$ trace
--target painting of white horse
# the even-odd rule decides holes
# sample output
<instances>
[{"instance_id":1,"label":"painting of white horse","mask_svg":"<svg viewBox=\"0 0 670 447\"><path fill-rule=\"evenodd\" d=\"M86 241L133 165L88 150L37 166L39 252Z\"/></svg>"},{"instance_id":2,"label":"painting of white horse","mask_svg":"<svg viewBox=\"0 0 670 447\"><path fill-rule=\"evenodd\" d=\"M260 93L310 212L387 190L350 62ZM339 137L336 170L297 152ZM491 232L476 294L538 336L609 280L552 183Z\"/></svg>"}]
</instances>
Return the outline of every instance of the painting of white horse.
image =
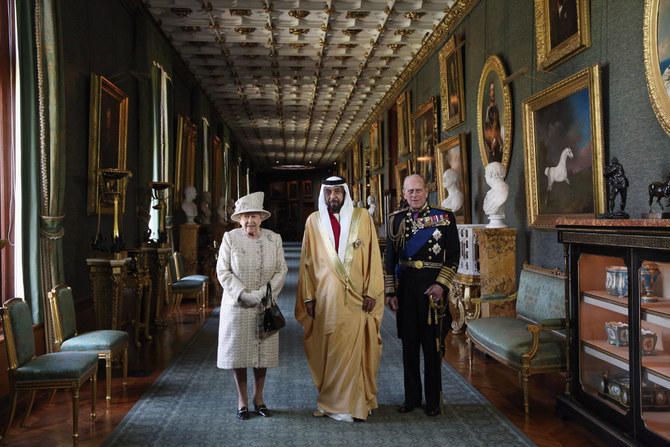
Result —
<instances>
[{"instance_id":1,"label":"painting of white horse","mask_svg":"<svg viewBox=\"0 0 670 447\"><path fill-rule=\"evenodd\" d=\"M555 166L545 168L544 173L547 178L548 185L544 203L547 203L550 192L554 183L564 182L570 185L570 182L568 177L567 162L568 158L572 159L574 155L570 147L565 147L561 153L559 163Z\"/></svg>"}]
</instances>

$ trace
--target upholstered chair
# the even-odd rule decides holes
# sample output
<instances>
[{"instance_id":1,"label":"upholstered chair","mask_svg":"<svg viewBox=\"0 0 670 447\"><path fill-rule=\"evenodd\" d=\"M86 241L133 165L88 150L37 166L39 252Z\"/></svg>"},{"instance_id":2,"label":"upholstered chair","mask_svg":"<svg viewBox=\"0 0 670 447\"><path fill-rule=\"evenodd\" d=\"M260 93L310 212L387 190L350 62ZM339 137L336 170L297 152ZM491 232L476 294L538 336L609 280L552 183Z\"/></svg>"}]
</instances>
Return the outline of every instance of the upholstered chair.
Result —
<instances>
[{"instance_id":1,"label":"upholstered chair","mask_svg":"<svg viewBox=\"0 0 670 447\"><path fill-rule=\"evenodd\" d=\"M78 439L79 393L81 385L90 379L92 387L91 418L95 421L96 379L98 367L98 356L91 352L58 352L36 356L36 352L31 313L28 305L22 298L13 298L0 308L7 352L10 400L9 417L0 437L0 445L4 441L15 412L18 391L29 390L31 394L22 426L26 422L34 402L36 390L65 388L72 390L73 442L76 446Z\"/></svg>"},{"instance_id":2,"label":"upholstered chair","mask_svg":"<svg viewBox=\"0 0 670 447\"><path fill-rule=\"evenodd\" d=\"M112 359L122 354L123 386L127 387L127 369L129 336L127 332L118 330L99 330L78 334L76 326L76 319L73 296L71 288L61 283L49 292L48 297L51 309L51 316L54 329L54 351L59 352L86 351L95 352L99 359L104 359L106 364L106 398L108 403L111 399L112 369Z\"/></svg>"},{"instance_id":3,"label":"upholstered chair","mask_svg":"<svg viewBox=\"0 0 670 447\"><path fill-rule=\"evenodd\" d=\"M194 296L196 299L196 304L198 316L204 315L206 308L206 303L208 295L208 289L209 277L204 275L193 275L183 276L183 261L180 253L176 252L169 258L168 269L168 296L169 310L172 311L178 308L181 302L182 296Z\"/></svg>"}]
</instances>

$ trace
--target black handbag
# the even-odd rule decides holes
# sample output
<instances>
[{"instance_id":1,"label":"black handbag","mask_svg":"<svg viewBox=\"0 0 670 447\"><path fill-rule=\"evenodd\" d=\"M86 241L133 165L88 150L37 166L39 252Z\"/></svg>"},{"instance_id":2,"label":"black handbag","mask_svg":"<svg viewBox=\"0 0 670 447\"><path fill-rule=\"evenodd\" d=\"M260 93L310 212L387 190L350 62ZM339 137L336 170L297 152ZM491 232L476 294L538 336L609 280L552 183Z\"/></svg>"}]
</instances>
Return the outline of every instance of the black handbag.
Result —
<instances>
[{"instance_id":1,"label":"black handbag","mask_svg":"<svg viewBox=\"0 0 670 447\"><path fill-rule=\"evenodd\" d=\"M285 326L286 324L285 320L276 302L273 298L270 283L268 283L267 288L266 296L263 301L263 303L266 307L263 315L262 328L262 337L269 337Z\"/></svg>"}]
</instances>

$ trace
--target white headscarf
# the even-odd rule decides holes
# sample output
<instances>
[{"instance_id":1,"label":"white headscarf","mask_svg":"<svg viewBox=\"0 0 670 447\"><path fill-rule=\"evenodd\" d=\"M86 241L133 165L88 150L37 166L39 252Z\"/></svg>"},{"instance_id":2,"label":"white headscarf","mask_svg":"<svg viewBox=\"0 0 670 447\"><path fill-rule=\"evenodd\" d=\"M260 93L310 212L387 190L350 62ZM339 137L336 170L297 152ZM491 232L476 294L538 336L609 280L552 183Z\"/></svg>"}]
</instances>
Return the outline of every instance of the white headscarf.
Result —
<instances>
[{"instance_id":1,"label":"white headscarf","mask_svg":"<svg viewBox=\"0 0 670 447\"><path fill-rule=\"evenodd\" d=\"M334 247L334 235L328 211L328 206L325 200L324 187L343 186L345 193L344 201L339 213L340 230L339 243L339 247L335 247L339 258L344 263L347 242L353 213L354 206L349 189L344 178L336 176L331 176L324 180L322 183L318 200L318 208L322 225L326 230Z\"/></svg>"}]
</instances>

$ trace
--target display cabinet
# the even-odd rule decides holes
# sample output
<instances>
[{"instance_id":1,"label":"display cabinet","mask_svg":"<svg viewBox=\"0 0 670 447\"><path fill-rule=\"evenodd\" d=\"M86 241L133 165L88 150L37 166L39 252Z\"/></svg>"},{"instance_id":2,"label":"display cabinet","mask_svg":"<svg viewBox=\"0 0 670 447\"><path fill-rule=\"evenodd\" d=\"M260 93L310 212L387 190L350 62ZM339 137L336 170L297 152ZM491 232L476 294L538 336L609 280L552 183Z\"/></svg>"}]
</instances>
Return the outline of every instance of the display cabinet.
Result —
<instances>
[{"instance_id":1,"label":"display cabinet","mask_svg":"<svg viewBox=\"0 0 670 447\"><path fill-rule=\"evenodd\" d=\"M613 445L629 445L670 446L670 220L562 220L557 223L558 240L565 245L566 269L570 274L569 289L570 302L569 325L569 368L567 393L557 401L558 414L567 418L572 417L598 432Z\"/></svg>"}]
</instances>

